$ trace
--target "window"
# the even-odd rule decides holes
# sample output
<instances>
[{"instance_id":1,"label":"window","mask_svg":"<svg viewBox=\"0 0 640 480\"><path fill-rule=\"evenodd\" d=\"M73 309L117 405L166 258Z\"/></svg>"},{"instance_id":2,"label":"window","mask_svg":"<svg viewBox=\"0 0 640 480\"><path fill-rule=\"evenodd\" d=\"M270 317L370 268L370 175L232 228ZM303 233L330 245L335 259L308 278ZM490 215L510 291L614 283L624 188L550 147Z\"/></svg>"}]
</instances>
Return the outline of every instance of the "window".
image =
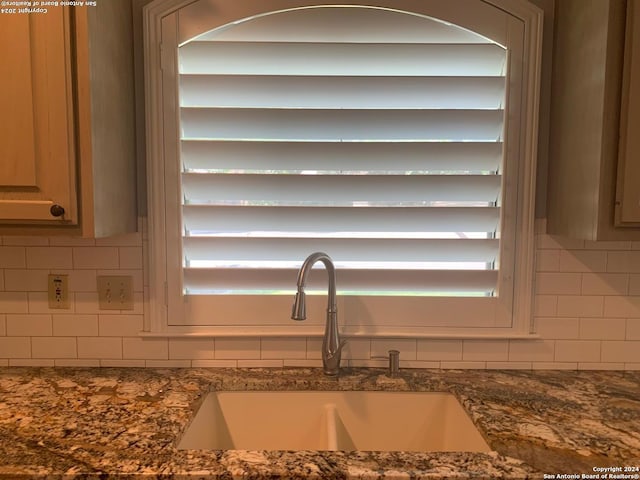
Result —
<instances>
[{"instance_id":1,"label":"window","mask_svg":"<svg viewBox=\"0 0 640 480\"><path fill-rule=\"evenodd\" d=\"M219 0L188 2L173 7L148 34L148 47L160 50L161 62L148 62L148 101L152 268L152 330L160 332L303 335L320 333L324 319L324 294L311 302L309 320L300 326L288 319L297 270L308 253L326 251L337 266L341 331L348 335L499 335L527 334L531 298L533 201L539 16L523 3L519 17L488 1L420 2L397 1L367 6L354 2L338 5L282 0L264 8L259 2L236 3ZM326 293L326 274L314 272L309 290Z\"/></svg>"}]
</instances>

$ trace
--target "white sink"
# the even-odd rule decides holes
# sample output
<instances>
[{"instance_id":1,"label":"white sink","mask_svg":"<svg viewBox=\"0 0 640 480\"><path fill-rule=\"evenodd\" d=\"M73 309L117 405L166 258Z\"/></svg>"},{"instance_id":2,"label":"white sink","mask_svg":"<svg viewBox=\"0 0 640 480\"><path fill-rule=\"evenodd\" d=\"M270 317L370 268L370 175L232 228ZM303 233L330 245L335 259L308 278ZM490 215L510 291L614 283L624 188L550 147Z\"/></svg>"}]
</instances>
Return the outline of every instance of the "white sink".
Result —
<instances>
[{"instance_id":1,"label":"white sink","mask_svg":"<svg viewBox=\"0 0 640 480\"><path fill-rule=\"evenodd\" d=\"M454 396L447 393L421 392L316 392L213 392L208 395L178 445L178 449L253 450L342 450L409 451L463 451L486 452L491 450Z\"/></svg>"}]
</instances>

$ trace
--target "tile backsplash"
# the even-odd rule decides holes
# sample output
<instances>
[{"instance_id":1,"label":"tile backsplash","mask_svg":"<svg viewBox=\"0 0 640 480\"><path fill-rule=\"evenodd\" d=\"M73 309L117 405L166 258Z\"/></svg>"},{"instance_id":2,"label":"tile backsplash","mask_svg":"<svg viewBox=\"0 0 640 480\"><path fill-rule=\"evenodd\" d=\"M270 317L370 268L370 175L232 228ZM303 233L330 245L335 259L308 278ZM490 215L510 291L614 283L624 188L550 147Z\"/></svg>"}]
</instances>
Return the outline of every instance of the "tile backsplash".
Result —
<instances>
[{"instance_id":1,"label":"tile backsplash","mask_svg":"<svg viewBox=\"0 0 640 480\"><path fill-rule=\"evenodd\" d=\"M185 367L320 366L320 338L144 338L137 335L143 329L144 294L148 281L144 264L146 239L142 220L139 233L106 239L80 239L57 237L0 237L0 366L168 366ZM383 366L387 361L374 358L393 348L401 350L401 368L603 369L640 370L640 242L593 242L561 238L539 233L537 241L535 321L540 340L491 340L350 338L343 355L344 363L355 366ZM127 311L99 310L96 283L97 275L129 275L133 277L134 309ZM49 310L47 296L47 277L49 273L68 274L71 305L69 310Z\"/></svg>"}]
</instances>

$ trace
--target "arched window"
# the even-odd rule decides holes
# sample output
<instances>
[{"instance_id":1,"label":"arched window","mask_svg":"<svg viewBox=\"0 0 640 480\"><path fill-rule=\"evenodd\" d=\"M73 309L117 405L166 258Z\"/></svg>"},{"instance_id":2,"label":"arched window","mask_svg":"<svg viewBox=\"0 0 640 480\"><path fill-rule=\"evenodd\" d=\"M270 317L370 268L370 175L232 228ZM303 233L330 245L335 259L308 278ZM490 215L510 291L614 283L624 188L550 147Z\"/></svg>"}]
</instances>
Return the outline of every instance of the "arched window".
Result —
<instances>
[{"instance_id":1,"label":"arched window","mask_svg":"<svg viewBox=\"0 0 640 480\"><path fill-rule=\"evenodd\" d=\"M521 10L513 13L490 1L472 0L420 2L406 1L329 3L288 0L271 2L214 0L170 3L165 0L146 9L148 17L158 19L147 32L150 211L152 329L157 331L244 334L310 334L322 332L324 296L311 301L308 324L293 324L288 316L297 270L308 253L326 251L337 266L341 330L348 335L515 335L528 333L531 303L538 54L539 14L525 3L507 2ZM310 289L323 293L326 273L312 274Z\"/></svg>"}]
</instances>

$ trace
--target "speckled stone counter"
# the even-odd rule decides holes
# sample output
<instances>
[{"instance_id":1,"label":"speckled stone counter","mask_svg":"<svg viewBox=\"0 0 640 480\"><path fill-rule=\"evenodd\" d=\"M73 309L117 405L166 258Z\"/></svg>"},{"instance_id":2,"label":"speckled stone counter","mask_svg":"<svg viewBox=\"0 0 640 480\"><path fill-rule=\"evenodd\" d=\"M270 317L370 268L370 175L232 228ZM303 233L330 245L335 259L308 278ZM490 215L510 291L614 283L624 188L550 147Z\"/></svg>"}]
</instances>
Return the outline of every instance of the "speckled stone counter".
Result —
<instances>
[{"instance_id":1,"label":"speckled stone counter","mask_svg":"<svg viewBox=\"0 0 640 480\"><path fill-rule=\"evenodd\" d=\"M640 372L560 372L403 370L400 378L390 379L380 369L345 369L338 379L327 378L317 369L74 369L0 368L0 477L105 477L125 474L163 477L234 478L363 478L542 478L544 474L594 474L594 467L640 467ZM177 450L176 444L209 390L382 390L449 391L457 396L493 450L489 453L449 453L270 451L213 451Z\"/></svg>"}]
</instances>

